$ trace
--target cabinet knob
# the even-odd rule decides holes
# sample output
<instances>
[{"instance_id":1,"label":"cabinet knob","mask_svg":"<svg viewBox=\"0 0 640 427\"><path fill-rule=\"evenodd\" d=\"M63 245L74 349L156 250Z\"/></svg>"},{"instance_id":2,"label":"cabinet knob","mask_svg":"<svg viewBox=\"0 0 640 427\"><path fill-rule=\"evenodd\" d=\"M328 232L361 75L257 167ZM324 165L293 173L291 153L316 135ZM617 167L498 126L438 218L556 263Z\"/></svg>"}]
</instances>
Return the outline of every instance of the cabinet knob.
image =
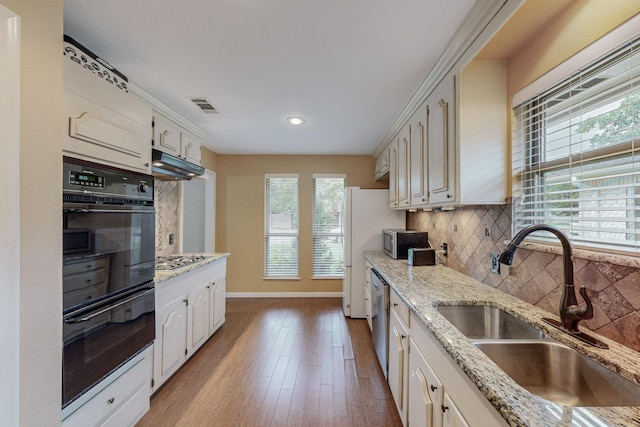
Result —
<instances>
[{"instance_id":1,"label":"cabinet knob","mask_svg":"<svg viewBox=\"0 0 640 427\"><path fill-rule=\"evenodd\" d=\"M112 397L111 398L107 400L108 405L109 404L113 404L115 400L115 399L116 398Z\"/></svg>"},{"instance_id":2,"label":"cabinet knob","mask_svg":"<svg viewBox=\"0 0 640 427\"><path fill-rule=\"evenodd\" d=\"M398 306L398 303L393 303L393 306L396 307Z\"/></svg>"},{"instance_id":3,"label":"cabinet knob","mask_svg":"<svg viewBox=\"0 0 640 427\"><path fill-rule=\"evenodd\" d=\"M448 406L442 405L441 404L441 408L443 413L447 411L449 408Z\"/></svg>"},{"instance_id":4,"label":"cabinet knob","mask_svg":"<svg viewBox=\"0 0 640 427\"><path fill-rule=\"evenodd\" d=\"M144 164L145 167L149 167L150 165L148 162Z\"/></svg>"},{"instance_id":5,"label":"cabinet knob","mask_svg":"<svg viewBox=\"0 0 640 427\"><path fill-rule=\"evenodd\" d=\"M437 387L433 385L431 385L430 388L432 392L435 392L436 391L438 387Z\"/></svg>"},{"instance_id":6,"label":"cabinet knob","mask_svg":"<svg viewBox=\"0 0 640 427\"><path fill-rule=\"evenodd\" d=\"M401 335L401 339L406 339L407 336L405 335Z\"/></svg>"},{"instance_id":7,"label":"cabinet knob","mask_svg":"<svg viewBox=\"0 0 640 427\"><path fill-rule=\"evenodd\" d=\"M451 194L447 194L446 197L449 199L453 197Z\"/></svg>"}]
</instances>

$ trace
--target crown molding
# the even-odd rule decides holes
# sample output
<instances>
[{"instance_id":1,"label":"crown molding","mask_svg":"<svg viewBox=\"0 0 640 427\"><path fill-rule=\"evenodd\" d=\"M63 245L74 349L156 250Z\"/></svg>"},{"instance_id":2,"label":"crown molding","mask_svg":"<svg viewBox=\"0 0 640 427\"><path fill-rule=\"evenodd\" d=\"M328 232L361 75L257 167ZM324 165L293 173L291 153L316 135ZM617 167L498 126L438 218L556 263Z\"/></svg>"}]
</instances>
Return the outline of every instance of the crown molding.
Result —
<instances>
[{"instance_id":1,"label":"crown molding","mask_svg":"<svg viewBox=\"0 0 640 427\"><path fill-rule=\"evenodd\" d=\"M479 0L462 24L454 37L436 63L430 70L382 137L371 156L377 157L381 153L439 83L451 72L458 72L468 64L522 4L526 0Z\"/></svg>"},{"instance_id":2,"label":"crown molding","mask_svg":"<svg viewBox=\"0 0 640 427\"><path fill-rule=\"evenodd\" d=\"M178 113L154 96L134 83L129 80L129 92L152 107L156 111L163 115L201 139L206 137L207 133L190 121Z\"/></svg>"}]
</instances>

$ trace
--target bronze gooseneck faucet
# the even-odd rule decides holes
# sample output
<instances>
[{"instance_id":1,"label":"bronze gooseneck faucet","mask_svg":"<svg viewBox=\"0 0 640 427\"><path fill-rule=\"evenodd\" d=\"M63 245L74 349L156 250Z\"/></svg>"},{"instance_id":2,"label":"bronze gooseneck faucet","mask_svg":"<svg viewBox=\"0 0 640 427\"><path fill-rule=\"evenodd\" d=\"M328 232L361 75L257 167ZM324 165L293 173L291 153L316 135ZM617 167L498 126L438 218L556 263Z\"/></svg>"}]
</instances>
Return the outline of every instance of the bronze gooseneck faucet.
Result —
<instances>
[{"instance_id":1,"label":"bronze gooseneck faucet","mask_svg":"<svg viewBox=\"0 0 640 427\"><path fill-rule=\"evenodd\" d=\"M593 307L585 287L581 287L579 291L587 307L579 307L575 291L573 269L572 248L565 234L556 228L545 224L535 224L524 228L516 235L501 254L499 258L500 263L508 265L512 264L515 251L524 238L532 232L545 230L552 233L559 239L562 245L564 265L564 285L559 308L560 322L553 319L543 318L542 320L559 329L566 332L579 339L592 345L602 348L609 348L606 344L578 330L578 323L582 320L588 320L593 318Z\"/></svg>"}]
</instances>

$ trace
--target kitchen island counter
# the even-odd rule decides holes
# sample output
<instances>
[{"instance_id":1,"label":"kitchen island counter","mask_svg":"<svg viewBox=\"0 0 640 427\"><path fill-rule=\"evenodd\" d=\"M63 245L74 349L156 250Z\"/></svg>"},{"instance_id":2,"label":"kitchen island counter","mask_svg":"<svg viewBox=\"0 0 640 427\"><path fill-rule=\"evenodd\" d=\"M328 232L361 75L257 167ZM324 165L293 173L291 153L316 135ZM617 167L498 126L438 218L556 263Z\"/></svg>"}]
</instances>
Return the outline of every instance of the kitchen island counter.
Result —
<instances>
[{"instance_id":1,"label":"kitchen island counter","mask_svg":"<svg viewBox=\"0 0 640 427\"><path fill-rule=\"evenodd\" d=\"M514 426L570 426L574 425L613 426L640 425L640 407L570 407L554 403L533 394L520 386L500 369L466 337L450 323L434 308L438 305L489 305L506 311L543 331L548 336L576 350L635 383L640 383L640 354L607 338L597 337L609 345L611 349L603 349L587 346L565 333L558 331L540 320L544 317L559 318L555 313L550 313L442 265L413 267L408 265L406 260L394 260L380 252L366 252L365 256L389 283L391 287L408 306L417 319L434 337L508 424Z\"/></svg>"}]
</instances>

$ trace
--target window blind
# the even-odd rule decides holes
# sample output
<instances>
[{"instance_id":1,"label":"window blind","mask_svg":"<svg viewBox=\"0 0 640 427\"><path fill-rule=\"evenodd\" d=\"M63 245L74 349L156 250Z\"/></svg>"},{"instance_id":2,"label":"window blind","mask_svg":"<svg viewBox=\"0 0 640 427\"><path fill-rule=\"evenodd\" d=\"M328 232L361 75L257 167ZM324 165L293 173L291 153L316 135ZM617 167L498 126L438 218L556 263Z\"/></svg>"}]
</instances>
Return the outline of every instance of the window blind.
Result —
<instances>
[{"instance_id":1,"label":"window blind","mask_svg":"<svg viewBox=\"0 0 640 427\"><path fill-rule=\"evenodd\" d=\"M313 180L313 276L317 278L322 277L343 277L344 245L343 210L344 201L345 175L314 175Z\"/></svg>"},{"instance_id":2,"label":"window blind","mask_svg":"<svg viewBox=\"0 0 640 427\"><path fill-rule=\"evenodd\" d=\"M274 278L287 278L298 277L298 242L299 238L298 215L299 208L298 175L279 175L267 174L265 178L265 277Z\"/></svg>"},{"instance_id":3,"label":"window blind","mask_svg":"<svg viewBox=\"0 0 640 427\"><path fill-rule=\"evenodd\" d=\"M517 118L516 132L513 138L514 196L518 196L514 209L514 227L516 232L529 224L542 223L556 226L565 232L574 244L595 248L605 248L638 253L638 219L640 180L640 36L581 69L562 82L516 107L514 111Z\"/></svg>"}]
</instances>

